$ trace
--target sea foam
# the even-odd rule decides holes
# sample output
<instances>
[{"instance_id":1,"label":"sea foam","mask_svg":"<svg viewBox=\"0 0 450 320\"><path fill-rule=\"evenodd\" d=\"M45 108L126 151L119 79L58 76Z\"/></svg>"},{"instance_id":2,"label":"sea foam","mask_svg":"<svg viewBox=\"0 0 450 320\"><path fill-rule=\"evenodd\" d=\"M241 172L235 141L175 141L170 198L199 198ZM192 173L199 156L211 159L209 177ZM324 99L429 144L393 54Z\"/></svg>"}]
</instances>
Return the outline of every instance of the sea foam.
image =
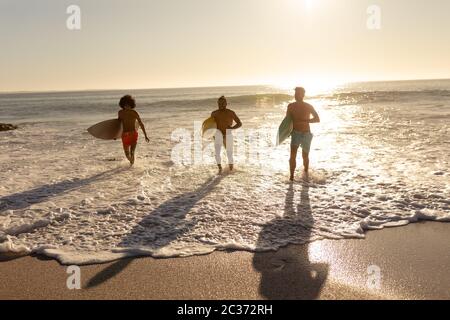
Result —
<instances>
[{"instance_id":1,"label":"sea foam","mask_svg":"<svg viewBox=\"0 0 450 320\"><path fill-rule=\"evenodd\" d=\"M151 135L151 144L138 143L136 167L130 168L124 159L119 141L97 141L84 131L94 118L87 121L89 114L73 115L53 122L29 119L15 132L4 132L0 137L0 170L3 176L0 191L0 252L36 253L52 257L64 264L82 264L101 263L132 256L174 257L207 254L217 250L242 250L254 252L274 250L289 244L300 244L323 239L364 238L367 231L402 226L422 220L450 222L450 179L448 149L449 123L445 121L449 103L441 97L437 98L444 108L438 109L422 104L404 105L393 102L365 103L337 95L310 101L320 113L322 123L311 127L314 132L311 154L311 173L309 177L298 176L293 184L288 181L289 145L276 146L265 144L256 148L257 156L248 161L237 155L236 170L217 175L213 161L192 165L175 165L171 158L172 132L179 128L192 131L194 119L200 121L209 116L213 100L203 93L197 101L192 97L184 104L165 98L172 111L169 117L163 101L143 101L142 116ZM289 97L283 94L239 95L229 103L242 119L245 130L257 130L270 136L283 117ZM237 134L236 150L249 150L250 140ZM414 114L427 113L431 114L442 113L443 119L426 120ZM61 104L60 98L49 109ZM104 107L102 117L108 117ZM429 100L430 96L427 92L424 99ZM360 100L364 95L354 94Z\"/></svg>"}]
</instances>

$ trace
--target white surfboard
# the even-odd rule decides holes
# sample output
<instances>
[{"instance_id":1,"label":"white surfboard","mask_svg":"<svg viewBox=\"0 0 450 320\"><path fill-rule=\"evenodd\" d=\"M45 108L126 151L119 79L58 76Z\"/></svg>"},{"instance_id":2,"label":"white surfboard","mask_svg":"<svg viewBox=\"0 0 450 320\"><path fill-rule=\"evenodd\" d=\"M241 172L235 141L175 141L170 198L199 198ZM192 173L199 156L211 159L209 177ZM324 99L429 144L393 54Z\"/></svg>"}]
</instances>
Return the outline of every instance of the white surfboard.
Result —
<instances>
[{"instance_id":1,"label":"white surfboard","mask_svg":"<svg viewBox=\"0 0 450 320\"><path fill-rule=\"evenodd\" d=\"M117 119L113 119L105 121L95 124L86 130L93 136L100 139L107 140L112 140L116 139L121 138L123 130L121 121Z\"/></svg>"}]
</instances>

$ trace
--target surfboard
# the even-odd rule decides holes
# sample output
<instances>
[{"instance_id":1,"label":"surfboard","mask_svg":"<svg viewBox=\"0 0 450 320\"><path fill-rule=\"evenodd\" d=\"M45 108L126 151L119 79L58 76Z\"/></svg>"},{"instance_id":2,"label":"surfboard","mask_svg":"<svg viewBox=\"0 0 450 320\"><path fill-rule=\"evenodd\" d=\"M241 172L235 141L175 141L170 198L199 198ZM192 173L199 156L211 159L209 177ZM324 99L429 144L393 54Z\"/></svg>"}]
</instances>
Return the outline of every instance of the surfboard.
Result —
<instances>
[{"instance_id":1,"label":"surfboard","mask_svg":"<svg viewBox=\"0 0 450 320\"><path fill-rule=\"evenodd\" d=\"M202 127L202 137L206 139L210 139L210 138L214 137L215 133L216 133L217 125L214 118L212 117L210 117L203 122Z\"/></svg>"},{"instance_id":2,"label":"surfboard","mask_svg":"<svg viewBox=\"0 0 450 320\"><path fill-rule=\"evenodd\" d=\"M282 144L291 134L293 130L293 122L291 116L286 116L280 125L278 131L276 144L277 146Z\"/></svg>"},{"instance_id":3,"label":"surfboard","mask_svg":"<svg viewBox=\"0 0 450 320\"><path fill-rule=\"evenodd\" d=\"M93 136L100 139L107 140L112 140L116 139L121 138L122 132L122 123L117 119L110 119L112 120L107 120L96 124L87 129L88 132Z\"/></svg>"}]
</instances>

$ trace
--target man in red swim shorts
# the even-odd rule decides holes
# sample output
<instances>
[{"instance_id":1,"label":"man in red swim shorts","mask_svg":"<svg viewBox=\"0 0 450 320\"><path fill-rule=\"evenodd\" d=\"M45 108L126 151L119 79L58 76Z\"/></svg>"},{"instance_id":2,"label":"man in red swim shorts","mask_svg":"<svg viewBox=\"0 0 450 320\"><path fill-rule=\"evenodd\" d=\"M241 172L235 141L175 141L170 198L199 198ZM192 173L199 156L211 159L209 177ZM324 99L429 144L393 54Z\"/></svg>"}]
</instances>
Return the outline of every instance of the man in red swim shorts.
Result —
<instances>
[{"instance_id":1,"label":"man in red swim shorts","mask_svg":"<svg viewBox=\"0 0 450 320\"><path fill-rule=\"evenodd\" d=\"M123 147L125 154L131 165L133 165L135 160L135 150L137 145L138 137L138 128L136 128L136 121L142 129L144 133L146 142L150 142L146 132L144 125L141 120L139 115L134 109L136 105L134 98L129 95L126 95L120 99L119 105L123 109L118 112L118 119L122 122L123 130L122 139Z\"/></svg>"},{"instance_id":2,"label":"man in red swim shorts","mask_svg":"<svg viewBox=\"0 0 450 320\"><path fill-rule=\"evenodd\" d=\"M122 141L124 148L125 149L132 146L132 145L136 145L138 140L138 131L133 131L135 132L124 132L122 135Z\"/></svg>"}]
</instances>

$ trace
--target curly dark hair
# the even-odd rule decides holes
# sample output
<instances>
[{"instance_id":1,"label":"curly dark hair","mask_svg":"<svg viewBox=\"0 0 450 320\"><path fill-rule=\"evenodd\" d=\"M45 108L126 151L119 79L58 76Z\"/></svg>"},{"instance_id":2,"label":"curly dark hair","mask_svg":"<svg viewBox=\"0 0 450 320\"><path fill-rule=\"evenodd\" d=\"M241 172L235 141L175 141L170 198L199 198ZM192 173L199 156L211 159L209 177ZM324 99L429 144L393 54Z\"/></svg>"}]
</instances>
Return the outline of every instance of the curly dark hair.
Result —
<instances>
[{"instance_id":1,"label":"curly dark hair","mask_svg":"<svg viewBox=\"0 0 450 320\"><path fill-rule=\"evenodd\" d=\"M130 95L126 95L122 97L119 102L119 106L123 109L128 106L132 108L134 108L136 107L136 103L134 98Z\"/></svg>"}]
</instances>

